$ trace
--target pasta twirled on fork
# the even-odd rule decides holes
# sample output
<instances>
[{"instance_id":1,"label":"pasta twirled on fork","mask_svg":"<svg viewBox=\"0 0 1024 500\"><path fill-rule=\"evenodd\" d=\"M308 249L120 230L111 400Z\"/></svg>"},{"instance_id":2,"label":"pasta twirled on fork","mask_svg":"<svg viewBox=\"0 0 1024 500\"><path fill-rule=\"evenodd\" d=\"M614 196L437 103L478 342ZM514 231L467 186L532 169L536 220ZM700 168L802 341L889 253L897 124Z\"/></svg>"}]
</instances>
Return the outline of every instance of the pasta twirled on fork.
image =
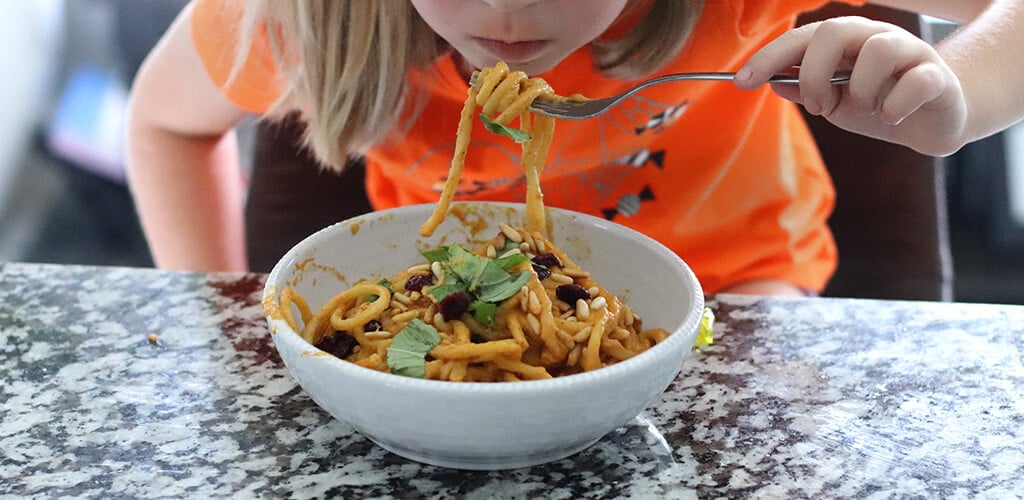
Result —
<instances>
[{"instance_id":1,"label":"pasta twirled on fork","mask_svg":"<svg viewBox=\"0 0 1024 500\"><path fill-rule=\"evenodd\" d=\"M420 235L430 236L444 219L456 190L465 161L477 107L482 108L482 114L499 125L508 126L518 117L520 130L530 136L530 140L523 142L521 162L526 175L526 229L547 234L546 223L543 206L543 195L540 188L540 178L554 131L554 118L530 112L529 107L535 99L562 100L542 78L529 78L523 71L511 71L504 62L498 62L495 66L481 69L473 75L477 85L469 87L467 99L460 116L455 149L447 179L438 203L433 213L420 229Z\"/></svg>"}]
</instances>

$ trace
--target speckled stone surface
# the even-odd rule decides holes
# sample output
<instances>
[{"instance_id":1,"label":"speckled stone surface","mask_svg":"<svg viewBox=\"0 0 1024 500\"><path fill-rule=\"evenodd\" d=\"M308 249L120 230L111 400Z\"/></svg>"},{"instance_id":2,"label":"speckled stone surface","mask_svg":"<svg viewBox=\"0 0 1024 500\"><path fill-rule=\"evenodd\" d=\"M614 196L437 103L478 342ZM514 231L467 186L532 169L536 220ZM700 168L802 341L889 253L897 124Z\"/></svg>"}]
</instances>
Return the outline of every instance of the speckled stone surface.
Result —
<instances>
[{"instance_id":1,"label":"speckled stone surface","mask_svg":"<svg viewBox=\"0 0 1024 500\"><path fill-rule=\"evenodd\" d=\"M716 345L687 359L682 372L657 404L580 454L545 466L501 472L468 472L421 465L385 452L321 410L294 383L276 355L259 306L263 276L185 274L136 269L0 263L0 495L15 497L310 497L343 496L409 498L749 497L992 498L1024 495L1024 306L716 296L708 301L718 317Z\"/></svg>"}]
</instances>

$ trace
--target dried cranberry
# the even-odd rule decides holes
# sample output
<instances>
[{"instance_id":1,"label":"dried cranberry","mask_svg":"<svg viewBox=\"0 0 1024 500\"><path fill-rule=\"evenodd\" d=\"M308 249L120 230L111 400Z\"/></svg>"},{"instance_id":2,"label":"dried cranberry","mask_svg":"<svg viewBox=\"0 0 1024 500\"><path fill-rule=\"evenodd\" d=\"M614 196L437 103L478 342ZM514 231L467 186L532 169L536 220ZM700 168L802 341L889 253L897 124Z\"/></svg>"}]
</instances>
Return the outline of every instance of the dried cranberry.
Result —
<instances>
[{"instance_id":1,"label":"dried cranberry","mask_svg":"<svg viewBox=\"0 0 1024 500\"><path fill-rule=\"evenodd\" d=\"M380 321L375 319L367 322L364 326L364 331L370 332L373 331L378 331L383 329L383 326Z\"/></svg>"},{"instance_id":2,"label":"dried cranberry","mask_svg":"<svg viewBox=\"0 0 1024 500\"><path fill-rule=\"evenodd\" d=\"M549 268L556 267L561 267L562 265L559 258L552 253L547 253L543 254L537 255L531 260L536 264Z\"/></svg>"},{"instance_id":3,"label":"dried cranberry","mask_svg":"<svg viewBox=\"0 0 1024 500\"><path fill-rule=\"evenodd\" d=\"M557 298L568 304L573 305L580 299L586 300L591 298L589 292L581 286L574 284L565 284L557 286L556 293Z\"/></svg>"},{"instance_id":4,"label":"dried cranberry","mask_svg":"<svg viewBox=\"0 0 1024 500\"><path fill-rule=\"evenodd\" d=\"M329 353L339 358L345 358L350 355L357 344L356 339L348 333L343 331L337 331L332 335L323 337L314 345L319 349Z\"/></svg>"},{"instance_id":5,"label":"dried cranberry","mask_svg":"<svg viewBox=\"0 0 1024 500\"><path fill-rule=\"evenodd\" d=\"M539 280L543 280L551 276L552 272L548 268L541 265L532 264L533 269L537 275Z\"/></svg>"},{"instance_id":6,"label":"dried cranberry","mask_svg":"<svg viewBox=\"0 0 1024 500\"><path fill-rule=\"evenodd\" d=\"M432 280L429 275L416 274L408 277L405 284L405 289L410 292L417 292L421 291L423 287L431 284Z\"/></svg>"},{"instance_id":7,"label":"dried cranberry","mask_svg":"<svg viewBox=\"0 0 1024 500\"><path fill-rule=\"evenodd\" d=\"M464 291L453 292L444 297L439 304L440 311L444 320L449 321L459 318L468 310L472 300L470 294Z\"/></svg>"}]
</instances>

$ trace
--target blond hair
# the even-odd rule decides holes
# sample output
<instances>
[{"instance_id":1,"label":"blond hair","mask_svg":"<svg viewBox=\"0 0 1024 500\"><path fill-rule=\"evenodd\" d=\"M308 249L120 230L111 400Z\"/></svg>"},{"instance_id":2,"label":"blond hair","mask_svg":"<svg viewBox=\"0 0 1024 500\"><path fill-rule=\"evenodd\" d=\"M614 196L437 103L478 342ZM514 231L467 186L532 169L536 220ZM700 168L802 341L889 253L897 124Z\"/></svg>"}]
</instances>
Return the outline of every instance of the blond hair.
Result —
<instances>
[{"instance_id":1,"label":"blond hair","mask_svg":"<svg viewBox=\"0 0 1024 500\"><path fill-rule=\"evenodd\" d=\"M418 68L428 74L431 63L450 49L422 19L408 0L246 0L241 33L241 47L249 47L256 30L265 30L276 62L285 83L284 93L265 116L276 119L297 110L307 124L305 143L323 164L335 168L343 166L347 158L385 140L411 122L424 103L407 84L406 75ZM626 79L640 78L656 71L670 61L684 45L703 8L703 0L631 0L619 19L627 19L649 5L649 10L629 32L613 40L596 40L590 44L597 70L608 76ZM247 54L239 53L234 68L240 68Z\"/></svg>"}]
</instances>

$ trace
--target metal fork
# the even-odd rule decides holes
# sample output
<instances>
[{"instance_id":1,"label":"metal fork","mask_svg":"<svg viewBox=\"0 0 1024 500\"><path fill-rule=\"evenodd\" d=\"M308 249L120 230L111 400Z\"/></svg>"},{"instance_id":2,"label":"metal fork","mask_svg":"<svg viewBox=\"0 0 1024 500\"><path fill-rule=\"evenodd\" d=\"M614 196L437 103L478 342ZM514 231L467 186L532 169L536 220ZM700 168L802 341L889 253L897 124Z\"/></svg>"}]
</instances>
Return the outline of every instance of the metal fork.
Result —
<instances>
[{"instance_id":1,"label":"metal fork","mask_svg":"<svg viewBox=\"0 0 1024 500\"><path fill-rule=\"evenodd\" d=\"M536 99L531 106L530 111L560 119L579 120L592 118L604 113L634 93L651 86L669 82L689 80L714 81L731 81L736 74L731 72L708 72L704 73L683 73L664 75L642 82L625 92L614 96L598 99L592 99L577 101L568 100L560 102ZM799 84L799 78L793 74L780 74L772 77L768 82L780 84ZM830 80L833 85L843 85L849 83L850 78L849 74L838 74ZM470 84L476 85L475 80L471 79Z\"/></svg>"}]
</instances>

